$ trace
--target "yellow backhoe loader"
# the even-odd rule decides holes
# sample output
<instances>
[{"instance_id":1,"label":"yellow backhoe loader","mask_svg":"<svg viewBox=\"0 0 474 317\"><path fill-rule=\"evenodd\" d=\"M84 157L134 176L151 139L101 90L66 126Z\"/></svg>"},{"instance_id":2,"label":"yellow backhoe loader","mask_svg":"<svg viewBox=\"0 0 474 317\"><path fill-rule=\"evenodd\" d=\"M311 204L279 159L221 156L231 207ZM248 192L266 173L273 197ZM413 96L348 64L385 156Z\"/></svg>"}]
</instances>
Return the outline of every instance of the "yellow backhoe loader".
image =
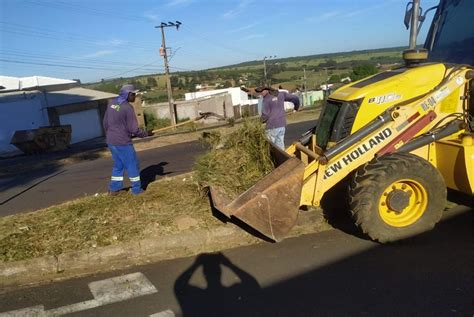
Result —
<instances>
[{"instance_id":1,"label":"yellow backhoe loader","mask_svg":"<svg viewBox=\"0 0 474 317\"><path fill-rule=\"evenodd\" d=\"M210 188L213 206L229 217L236 217L276 242L283 239L295 223L300 207L307 205L319 206L325 193L344 180L349 179L349 203L355 223L372 239L383 243L410 237L433 228L440 219L446 203L447 187L470 195L474 194L474 69L474 0L441 0L439 5L423 13L418 0L413 0L407 4L405 23L410 30L410 46L403 54L405 66L378 74L342 87L330 95L325 104L316 127L283 152L271 145L271 151L277 168L233 201L227 199L219 188ZM426 13L436 9L424 48L416 48L416 38Z\"/></svg>"}]
</instances>

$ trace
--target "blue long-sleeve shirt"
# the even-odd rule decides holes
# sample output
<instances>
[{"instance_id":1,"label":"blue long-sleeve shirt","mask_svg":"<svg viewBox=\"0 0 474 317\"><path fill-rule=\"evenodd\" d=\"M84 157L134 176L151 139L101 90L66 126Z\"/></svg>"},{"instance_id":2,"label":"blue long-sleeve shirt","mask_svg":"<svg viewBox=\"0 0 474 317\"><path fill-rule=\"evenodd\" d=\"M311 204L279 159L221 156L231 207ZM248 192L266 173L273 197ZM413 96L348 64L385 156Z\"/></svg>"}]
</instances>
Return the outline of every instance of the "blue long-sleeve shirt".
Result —
<instances>
[{"instance_id":1,"label":"blue long-sleeve shirt","mask_svg":"<svg viewBox=\"0 0 474 317\"><path fill-rule=\"evenodd\" d=\"M286 92L280 91L276 97L271 95L272 94L267 94L263 99L262 115L261 116L262 121L266 123L266 129L272 129L286 126L286 116L284 106L284 102L287 101L294 103L295 110L299 110L300 102L297 96L290 94Z\"/></svg>"},{"instance_id":2,"label":"blue long-sleeve shirt","mask_svg":"<svg viewBox=\"0 0 474 317\"><path fill-rule=\"evenodd\" d=\"M104 116L103 125L106 136L106 143L112 145L127 145L132 143L131 139L133 135L141 138L148 136L147 132L139 128L133 107L126 100L119 104L119 100L117 97L113 102L108 105Z\"/></svg>"}]
</instances>

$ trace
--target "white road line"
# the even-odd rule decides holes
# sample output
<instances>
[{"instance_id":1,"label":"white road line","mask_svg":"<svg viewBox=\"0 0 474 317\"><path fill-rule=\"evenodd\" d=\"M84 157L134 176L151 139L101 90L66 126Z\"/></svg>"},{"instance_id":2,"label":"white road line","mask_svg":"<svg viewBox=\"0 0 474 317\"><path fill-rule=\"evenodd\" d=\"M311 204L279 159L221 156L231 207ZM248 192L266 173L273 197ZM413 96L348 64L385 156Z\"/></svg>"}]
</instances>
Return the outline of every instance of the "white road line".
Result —
<instances>
[{"instance_id":1,"label":"white road line","mask_svg":"<svg viewBox=\"0 0 474 317\"><path fill-rule=\"evenodd\" d=\"M157 289L142 273L139 272L100 281L93 282L88 285L95 299L104 304L115 302L146 295L149 294L156 293Z\"/></svg>"},{"instance_id":2,"label":"white road line","mask_svg":"<svg viewBox=\"0 0 474 317\"><path fill-rule=\"evenodd\" d=\"M142 273L138 272L122 276L89 283L89 287L95 299L73 304L45 311L43 306L36 306L8 312L0 313L0 317L47 316L59 316L70 313L82 311L113 303L119 302L138 297L150 294L157 293L157 289L151 283ZM169 316L174 316L174 314ZM168 315L163 315L167 317Z\"/></svg>"},{"instance_id":3,"label":"white road line","mask_svg":"<svg viewBox=\"0 0 474 317\"><path fill-rule=\"evenodd\" d=\"M174 312L170 310L165 310L167 311L164 311L150 315L149 317L175 317L175 316Z\"/></svg>"},{"instance_id":4,"label":"white road line","mask_svg":"<svg viewBox=\"0 0 474 317\"><path fill-rule=\"evenodd\" d=\"M44 310L44 306L40 305L38 306L34 306L17 310L1 313L0 312L0 317L43 317L47 316Z\"/></svg>"}]
</instances>

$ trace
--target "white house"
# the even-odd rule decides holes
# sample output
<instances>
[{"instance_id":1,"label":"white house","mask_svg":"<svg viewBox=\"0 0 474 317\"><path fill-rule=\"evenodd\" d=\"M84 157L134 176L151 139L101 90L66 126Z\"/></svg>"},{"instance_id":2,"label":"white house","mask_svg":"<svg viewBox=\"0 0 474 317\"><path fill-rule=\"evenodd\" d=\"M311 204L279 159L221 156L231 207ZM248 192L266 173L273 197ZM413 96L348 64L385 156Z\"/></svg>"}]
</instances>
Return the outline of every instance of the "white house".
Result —
<instances>
[{"instance_id":1,"label":"white house","mask_svg":"<svg viewBox=\"0 0 474 317\"><path fill-rule=\"evenodd\" d=\"M248 93L244 91L239 87L231 87L231 88L203 91L185 93L185 99L186 101L205 97L214 95L227 93L231 95L233 106L240 105L248 105L257 104L258 100L256 99L249 99Z\"/></svg>"},{"instance_id":2,"label":"white house","mask_svg":"<svg viewBox=\"0 0 474 317\"><path fill-rule=\"evenodd\" d=\"M19 78L0 76L0 98L0 144L0 156L8 156L20 153L16 147L10 144L14 132L18 130L25 130L36 129L43 126L56 126L70 124L72 127L71 144L103 136L102 119L109 99L116 97L116 95L78 87L79 82L54 78L33 76L33 77Z\"/></svg>"},{"instance_id":3,"label":"white house","mask_svg":"<svg viewBox=\"0 0 474 317\"><path fill-rule=\"evenodd\" d=\"M36 76L24 77L20 78L7 76L0 76L0 93L7 92L25 90L29 90L38 88L43 87L62 86L69 85L69 86L78 84L78 82L74 80L61 79L49 77L40 76Z\"/></svg>"}]
</instances>

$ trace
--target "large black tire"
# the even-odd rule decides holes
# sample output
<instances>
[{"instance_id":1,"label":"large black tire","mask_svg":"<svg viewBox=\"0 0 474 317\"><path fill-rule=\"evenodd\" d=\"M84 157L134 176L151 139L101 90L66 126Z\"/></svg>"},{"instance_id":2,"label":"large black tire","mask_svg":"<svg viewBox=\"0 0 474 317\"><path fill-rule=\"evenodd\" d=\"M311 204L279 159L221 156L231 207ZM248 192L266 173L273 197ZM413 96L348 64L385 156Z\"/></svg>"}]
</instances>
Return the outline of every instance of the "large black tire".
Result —
<instances>
[{"instance_id":1,"label":"large black tire","mask_svg":"<svg viewBox=\"0 0 474 317\"><path fill-rule=\"evenodd\" d=\"M377 158L359 168L353 177L349 189L349 201L352 215L356 223L364 233L374 240L384 243L404 239L432 229L440 219L446 203L447 190L443 178L437 169L427 161L415 155L403 153L396 153Z\"/></svg>"}]
</instances>

